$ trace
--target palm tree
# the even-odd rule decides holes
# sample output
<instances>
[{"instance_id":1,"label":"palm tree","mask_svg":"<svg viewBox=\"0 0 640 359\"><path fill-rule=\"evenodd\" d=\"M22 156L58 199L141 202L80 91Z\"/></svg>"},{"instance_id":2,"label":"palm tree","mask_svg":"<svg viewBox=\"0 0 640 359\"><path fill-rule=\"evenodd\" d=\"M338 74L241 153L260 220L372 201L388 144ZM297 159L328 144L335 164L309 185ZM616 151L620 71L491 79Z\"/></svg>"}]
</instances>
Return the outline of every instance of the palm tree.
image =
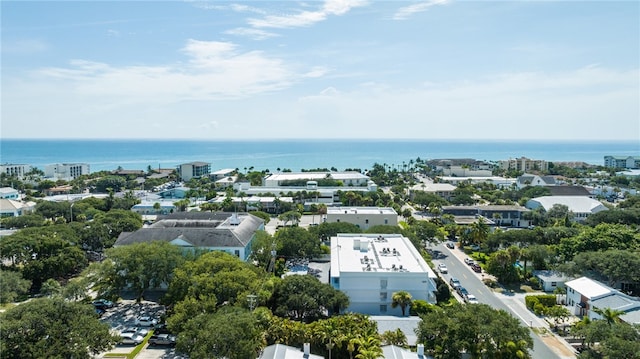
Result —
<instances>
[{"instance_id":1,"label":"palm tree","mask_svg":"<svg viewBox=\"0 0 640 359\"><path fill-rule=\"evenodd\" d=\"M619 322L620 320L620 316L624 314L625 314L625 312L621 310L617 310L610 308L603 308L605 309L597 308L593 308L593 312L600 315L610 326L615 323Z\"/></svg>"},{"instance_id":2,"label":"palm tree","mask_svg":"<svg viewBox=\"0 0 640 359\"><path fill-rule=\"evenodd\" d=\"M412 298L411 294L406 291L401 291L393 293L392 298L392 308L396 308L400 306L402 312L402 316L405 316L405 313L407 306L410 306L412 302Z\"/></svg>"},{"instance_id":3,"label":"palm tree","mask_svg":"<svg viewBox=\"0 0 640 359\"><path fill-rule=\"evenodd\" d=\"M375 336L370 336L359 341L358 353L355 357L358 359L377 359L382 356L383 352L380 346L380 340Z\"/></svg>"}]
</instances>

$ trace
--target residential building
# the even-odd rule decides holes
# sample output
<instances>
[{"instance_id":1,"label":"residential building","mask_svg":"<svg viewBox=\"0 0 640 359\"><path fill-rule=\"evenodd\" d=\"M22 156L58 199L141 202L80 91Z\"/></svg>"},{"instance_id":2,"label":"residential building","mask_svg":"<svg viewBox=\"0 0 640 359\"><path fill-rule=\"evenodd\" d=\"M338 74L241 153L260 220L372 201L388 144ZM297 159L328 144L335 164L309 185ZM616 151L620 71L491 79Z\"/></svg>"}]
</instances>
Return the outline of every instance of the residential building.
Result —
<instances>
[{"instance_id":1,"label":"residential building","mask_svg":"<svg viewBox=\"0 0 640 359\"><path fill-rule=\"evenodd\" d=\"M516 186L520 189L530 186L556 186L556 181L555 177L551 176L541 176L530 174L525 173L517 178Z\"/></svg>"},{"instance_id":2,"label":"residential building","mask_svg":"<svg viewBox=\"0 0 640 359\"><path fill-rule=\"evenodd\" d=\"M211 173L210 176L212 180L217 181L224 178L233 176L235 172L235 169L221 169Z\"/></svg>"},{"instance_id":3,"label":"residential building","mask_svg":"<svg viewBox=\"0 0 640 359\"><path fill-rule=\"evenodd\" d=\"M432 356L425 355L424 348L424 344L417 344L416 353L398 346L392 345L385 345L381 347L383 354L382 358L389 359L433 359ZM465 356L461 354L461 358L465 358Z\"/></svg>"},{"instance_id":4,"label":"residential building","mask_svg":"<svg viewBox=\"0 0 640 359\"><path fill-rule=\"evenodd\" d=\"M199 212L177 212L164 217L148 227L142 228L134 232L122 232L113 246L119 246L156 241L164 241L188 250L224 251L247 261L251 252L251 245L258 230L264 230L264 220L247 213Z\"/></svg>"},{"instance_id":5,"label":"residential building","mask_svg":"<svg viewBox=\"0 0 640 359\"><path fill-rule=\"evenodd\" d=\"M531 273L538 279L540 286L544 292L552 292L556 290L556 288L565 288L565 283L571 278L559 272L551 270L535 270Z\"/></svg>"},{"instance_id":6,"label":"residential building","mask_svg":"<svg viewBox=\"0 0 640 359\"><path fill-rule=\"evenodd\" d=\"M19 191L11 187L4 187L0 188L0 198L16 200L20 200L20 196Z\"/></svg>"},{"instance_id":7,"label":"residential building","mask_svg":"<svg viewBox=\"0 0 640 359\"><path fill-rule=\"evenodd\" d=\"M389 207L327 207L327 213L323 216L322 221L328 223L345 222L354 224L358 227L365 230L376 225L386 225L397 226L398 220L398 214L393 208Z\"/></svg>"},{"instance_id":8,"label":"residential building","mask_svg":"<svg viewBox=\"0 0 640 359\"><path fill-rule=\"evenodd\" d=\"M449 183L426 183L422 182L424 183L419 183L413 186L409 189L409 197L413 200L416 192L420 191L428 193L433 194L448 201L454 196L454 192L457 187Z\"/></svg>"},{"instance_id":9,"label":"residential building","mask_svg":"<svg viewBox=\"0 0 640 359\"><path fill-rule=\"evenodd\" d=\"M458 169L465 169L469 172L463 176L473 176L468 173L483 171L488 171L490 176L494 166L493 164L487 162L469 158L459 158L457 159L435 159L426 161L425 164L433 170L437 172L446 172L446 170L452 170L456 173Z\"/></svg>"},{"instance_id":10,"label":"residential building","mask_svg":"<svg viewBox=\"0 0 640 359\"><path fill-rule=\"evenodd\" d=\"M583 186L575 185L577 186L561 185L555 186L549 186L548 188L552 196L581 196L592 197L592 193L588 189Z\"/></svg>"},{"instance_id":11,"label":"residential building","mask_svg":"<svg viewBox=\"0 0 640 359\"><path fill-rule=\"evenodd\" d=\"M525 219L525 213L530 212L530 210L524 207L517 205L474 205L470 206L442 206L442 214L451 214L455 216L481 216L493 220L497 226L508 226L512 227L525 228L530 225L530 221Z\"/></svg>"},{"instance_id":12,"label":"residential building","mask_svg":"<svg viewBox=\"0 0 640 359\"><path fill-rule=\"evenodd\" d=\"M548 171L548 162L543 160L535 160L524 157L520 157L520 158L498 161L498 165L500 169L508 170L513 170L521 172L538 171Z\"/></svg>"},{"instance_id":13,"label":"residential building","mask_svg":"<svg viewBox=\"0 0 640 359\"><path fill-rule=\"evenodd\" d=\"M599 282L587 277L582 277L565 283L567 290L567 300L566 304L574 315L587 316L591 319L599 319L603 318L593 309L601 309L610 308L614 310L619 310L624 312L620 319L630 324L640 324L640 301L638 298L629 296Z\"/></svg>"},{"instance_id":14,"label":"residential building","mask_svg":"<svg viewBox=\"0 0 640 359\"><path fill-rule=\"evenodd\" d=\"M512 186L516 183L516 179L510 178L506 178L497 176L481 177L477 176L475 177L465 176L467 177L453 176L438 176L439 180L444 183L448 183L453 185L457 185L461 183L479 184L480 183L489 183L501 188L508 188Z\"/></svg>"},{"instance_id":15,"label":"residential building","mask_svg":"<svg viewBox=\"0 0 640 359\"><path fill-rule=\"evenodd\" d=\"M180 164L177 168L177 172L180 178L184 181L188 181L193 178L199 178L205 176L209 176L211 172L211 164L204 162L189 162L191 163Z\"/></svg>"},{"instance_id":16,"label":"residential building","mask_svg":"<svg viewBox=\"0 0 640 359\"><path fill-rule=\"evenodd\" d=\"M569 211L573 213L574 217L572 220L578 222L584 222L589 215L609 209L599 201L588 197L578 196L543 196L531 199L526 203L525 207L532 210L541 207L546 211L548 211L555 205L564 205L568 207Z\"/></svg>"},{"instance_id":17,"label":"residential building","mask_svg":"<svg viewBox=\"0 0 640 359\"><path fill-rule=\"evenodd\" d=\"M142 202L135 205L131 209L132 211L140 214L144 217L154 215L154 216L161 215L167 215L176 212L177 210L173 200L165 200L160 198L157 200L143 200Z\"/></svg>"},{"instance_id":18,"label":"residential building","mask_svg":"<svg viewBox=\"0 0 640 359\"><path fill-rule=\"evenodd\" d=\"M293 199L290 197L283 197L252 196L248 197L231 197L231 200L235 207L240 211L252 211L257 210L269 213L275 213L279 212L278 210L283 203L287 203L289 204L293 203ZM207 201L222 206L227 196L220 196L214 199Z\"/></svg>"},{"instance_id":19,"label":"residential building","mask_svg":"<svg viewBox=\"0 0 640 359\"><path fill-rule=\"evenodd\" d=\"M341 182L343 187L366 187L371 179L367 176L356 171L351 171L347 172L287 172L275 173L265 177L263 186L268 187L275 187L282 186L286 188L288 183L294 186L298 186L298 182L329 180L337 181Z\"/></svg>"},{"instance_id":20,"label":"residential building","mask_svg":"<svg viewBox=\"0 0 640 359\"><path fill-rule=\"evenodd\" d=\"M412 347L415 347L418 343L418 338L416 332L416 330L421 322L420 317L416 316L403 317L388 315L381 315L379 316L373 315L368 318L372 321L376 322L377 326L378 334L382 335L384 333L388 331L394 332L400 329L405 335L407 339L407 344Z\"/></svg>"},{"instance_id":21,"label":"residential building","mask_svg":"<svg viewBox=\"0 0 640 359\"><path fill-rule=\"evenodd\" d=\"M409 239L399 234L339 234L331 239L331 258L330 283L333 287L342 291L349 297L350 303L347 311L371 315L401 315L401 307L392 308L392 297L395 292L406 291L411 294L413 300L424 300L432 304L436 303L436 275L413 245ZM408 307L405 314L408 314Z\"/></svg>"},{"instance_id":22,"label":"residential building","mask_svg":"<svg viewBox=\"0 0 640 359\"><path fill-rule=\"evenodd\" d=\"M33 211L35 207L36 202L23 202L10 199L0 198L0 218L20 216Z\"/></svg>"},{"instance_id":23,"label":"residential building","mask_svg":"<svg viewBox=\"0 0 640 359\"><path fill-rule=\"evenodd\" d=\"M0 173L4 173L8 176L15 177L22 180L24 178L25 174L31 171L31 166L26 164L10 164L6 163L1 165L0 166Z\"/></svg>"},{"instance_id":24,"label":"residential building","mask_svg":"<svg viewBox=\"0 0 640 359\"><path fill-rule=\"evenodd\" d=\"M640 156L604 156L604 166L610 168L640 169Z\"/></svg>"},{"instance_id":25,"label":"residential building","mask_svg":"<svg viewBox=\"0 0 640 359\"><path fill-rule=\"evenodd\" d=\"M89 164L85 163L59 163L45 166L44 173L45 173L45 177L50 178L57 180L65 180L67 181L75 179L81 176L90 174L90 168Z\"/></svg>"}]
</instances>

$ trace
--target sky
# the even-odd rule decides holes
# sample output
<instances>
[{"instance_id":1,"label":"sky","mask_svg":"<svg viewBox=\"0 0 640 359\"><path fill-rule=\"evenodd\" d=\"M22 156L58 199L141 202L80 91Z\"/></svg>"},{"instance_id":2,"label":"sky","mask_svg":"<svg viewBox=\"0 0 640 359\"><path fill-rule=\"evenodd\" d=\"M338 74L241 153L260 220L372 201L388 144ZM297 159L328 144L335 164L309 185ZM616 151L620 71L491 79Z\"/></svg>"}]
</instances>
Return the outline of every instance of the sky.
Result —
<instances>
[{"instance_id":1,"label":"sky","mask_svg":"<svg viewBox=\"0 0 640 359\"><path fill-rule=\"evenodd\" d=\"M356 0L295 1L0 1L1 6L1 115L0 138L67 138L214 139L367 139L640 140L640 1L378 1Z\"/></svg>"}]
</instances>

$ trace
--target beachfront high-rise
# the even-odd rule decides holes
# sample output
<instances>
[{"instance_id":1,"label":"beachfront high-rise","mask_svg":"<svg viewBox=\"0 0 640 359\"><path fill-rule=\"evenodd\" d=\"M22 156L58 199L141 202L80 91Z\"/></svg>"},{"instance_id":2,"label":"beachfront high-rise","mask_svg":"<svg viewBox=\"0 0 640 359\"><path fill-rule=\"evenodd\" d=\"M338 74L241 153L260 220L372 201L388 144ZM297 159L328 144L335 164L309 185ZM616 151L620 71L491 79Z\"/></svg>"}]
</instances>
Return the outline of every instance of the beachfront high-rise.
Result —
<instances>
[{"instance_id":1,"label":"beachfront high-rise","mask_svg":"<svg viewBox=\"0 0 640 359\"><path fill-rule=\"evenodd\" d=\"M192 162L190 163L181 164L177 167L177 171L180 177L184 181L188 181L193 178L198 178L208 176L211 174L211 164L204 162Z\"/></svg>"}]
</instances>

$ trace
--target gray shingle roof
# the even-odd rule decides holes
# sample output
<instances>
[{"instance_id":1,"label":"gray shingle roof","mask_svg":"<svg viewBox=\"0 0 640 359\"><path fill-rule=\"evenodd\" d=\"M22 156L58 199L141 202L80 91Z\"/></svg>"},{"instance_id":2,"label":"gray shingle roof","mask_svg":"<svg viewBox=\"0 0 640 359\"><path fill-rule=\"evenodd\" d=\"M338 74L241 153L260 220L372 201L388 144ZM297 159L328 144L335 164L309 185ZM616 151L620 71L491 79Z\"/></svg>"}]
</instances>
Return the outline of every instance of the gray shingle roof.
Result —
<instances>
[{"instance_id":1,"label":"gray shingle roof","mask_svg":"<svg viewBox=\"0 0 640 359\"><path fill-rule=\"evenodd\" d=\"M233 214L227 213L206 216L194 215L184 217L207 217L216 219L162 219L150 227L140 229L134 232L122 232L115 244L115 246L154 241L165 241L170 242L178 238L190 244L194 247L245 247L250 242L253 235L263 224L263 220L255 216L248 214L238 215L239 223L235 226L231 220Z\"/></svg>"}]
</instances>

